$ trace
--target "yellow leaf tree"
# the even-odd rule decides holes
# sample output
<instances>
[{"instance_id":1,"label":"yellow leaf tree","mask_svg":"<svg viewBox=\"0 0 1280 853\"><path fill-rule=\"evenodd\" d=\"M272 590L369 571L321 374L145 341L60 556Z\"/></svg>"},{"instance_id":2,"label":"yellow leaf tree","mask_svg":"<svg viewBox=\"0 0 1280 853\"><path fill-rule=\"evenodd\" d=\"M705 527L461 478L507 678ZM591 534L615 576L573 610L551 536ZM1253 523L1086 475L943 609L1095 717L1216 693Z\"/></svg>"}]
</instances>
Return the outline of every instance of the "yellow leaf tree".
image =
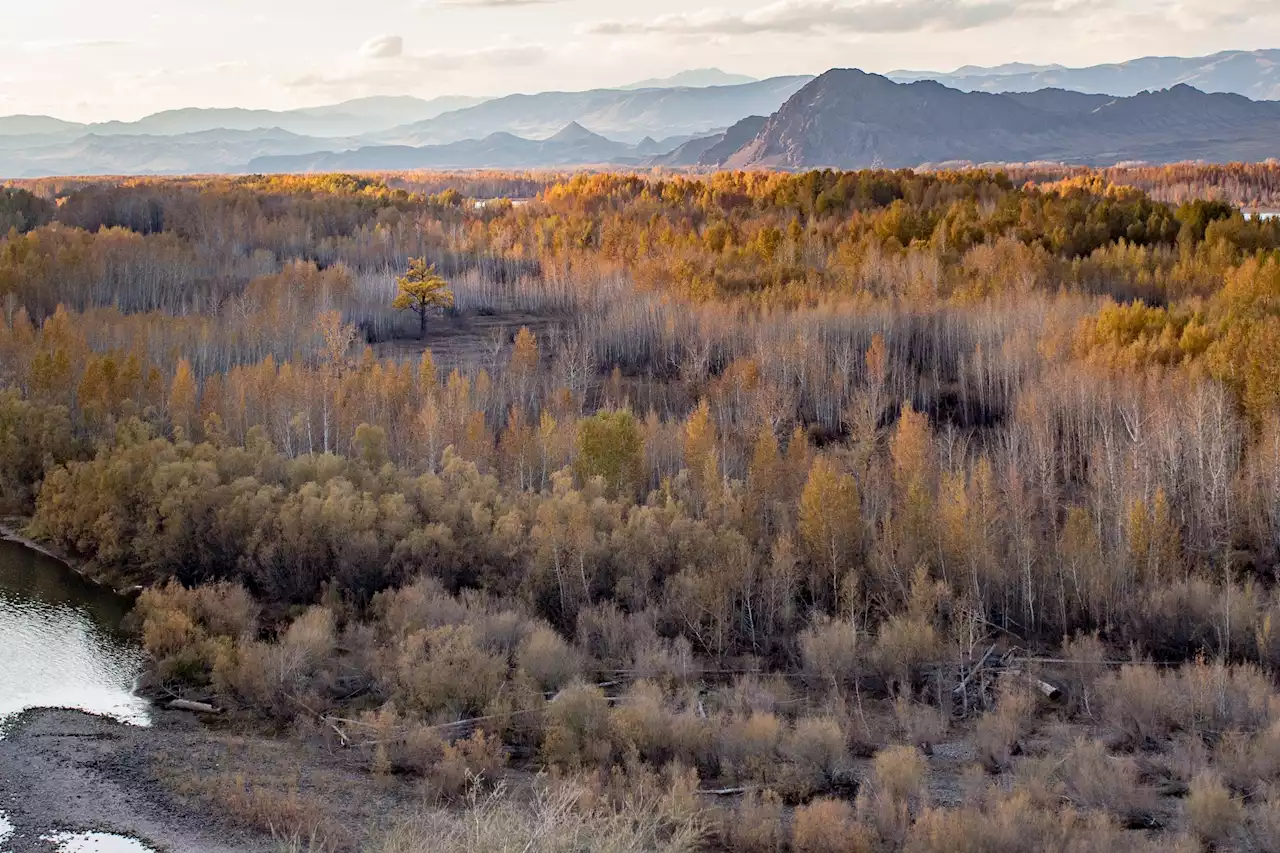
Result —
<instances>
[{"instance_id":1,"label":"yellow leaf tree","mask_svg":"<svg viewBox=\"0 0 1280 853\"><path fill-rule=\"evenodd\" d=\"M839 609L842 585L847 574L854 566L862 535L861 505L856 481L852 476L839 470L828 456L819 455L814 460L801 496L798 523L799 531L817 572L810 582L811 592L817 600L826 596L822 586L829 585L832 610Z\"/></svg>"},{"instance_id":2,"label":"yellow leaf tree","mask_svg":"<svg viewBox=\"0 0 1280 853\"><path fill-rule=\"evenodd\" d=\"M393 308L400 311L411 310L420 317L420 339L425 340L427 317L430 312L438 308L442 309L454 306L454 296L448 285L447 281L436 272L434 265L428 265L425 258L411 259L407 273L398 280L399 291L393 303Z\"/></svg>"}]
</instances>

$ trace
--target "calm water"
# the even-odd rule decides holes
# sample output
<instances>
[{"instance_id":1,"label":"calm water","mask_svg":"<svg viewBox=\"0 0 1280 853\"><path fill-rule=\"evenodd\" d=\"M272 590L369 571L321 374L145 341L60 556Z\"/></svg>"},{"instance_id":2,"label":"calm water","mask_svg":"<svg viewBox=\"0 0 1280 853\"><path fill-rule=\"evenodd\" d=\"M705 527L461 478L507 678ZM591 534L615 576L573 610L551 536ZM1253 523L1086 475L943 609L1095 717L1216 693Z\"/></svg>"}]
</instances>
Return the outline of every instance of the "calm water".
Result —
<instances>
[{"instance_id":1,"label":"calm water","mask_svg":"<svg viewBox=\"0 0 1280 853\"><path fill-rule=\"evenodd\" d=\"M144 726L148 723L147 704L131 692L142 665L141 653L119 629L128 609L128 601L103 588L90 583L59 562L17 544L0 540L0 738L6 718L32 707L74 708ZM46 838L61 853L149 853L149 848L134 840L104 833L68 833ZM0 853L7 849L6 841L15 831L7 816L0 810Z\"/></svg>"},{"instance_id":2,"label":"calm water","mask_svg":"<svg viewBox=\"0 0 1280 853\"><path fill-rule=\"evenodd\" d=\"M106 589L88 582L60 563L14 543L0 540L0 737L4 720L17 712L34 707L74 708L142 725L147 724L147 703L131 693L142 664L141 652L119 630L129 602Z\"/></svg>"}]
</instances>

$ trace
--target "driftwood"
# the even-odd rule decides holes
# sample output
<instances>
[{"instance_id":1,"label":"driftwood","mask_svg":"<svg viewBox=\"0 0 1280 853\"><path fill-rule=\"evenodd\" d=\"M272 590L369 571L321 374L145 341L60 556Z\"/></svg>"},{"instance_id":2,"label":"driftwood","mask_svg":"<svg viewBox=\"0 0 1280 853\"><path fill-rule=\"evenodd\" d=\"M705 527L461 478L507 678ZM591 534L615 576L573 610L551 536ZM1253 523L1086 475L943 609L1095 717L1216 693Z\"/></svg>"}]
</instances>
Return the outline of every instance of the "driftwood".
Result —
<instances>
[{"instance_id":1,"label":"driftwood","mask_svg":"<svg viewBox=\"0 0 1280 853\"><path fill-rule=\"evenodd\" d=\"M1051 700L1056 700L1060 698L1062 694L1062 690L1058 687L1038 677L1026 673L1020 670L1011 670L1010 674L1021 678L1029 684L1037 689L1042 695Z\"/></svg>"},{"instance_id":2,"label":"driftwood","mask_svg":"<svg viewBox=\"0 0 1280 853\"><path fill-rule=\"evenodd\" d=\"M206 703L182 699L174 699L167 704L167 708L171 710L176 710L202 714L216 715L222 713L221 709Z\"/></svg>"},{"instance_id":3,"label":"driftwood","mask_svg":"<svg viewBox=\"0 0 1280 853\"><path fill-rule=\"evenodd\" d=\"M952 691L957 694L961 694L965 691L973 677L982 671L987 661L996 649L996 644L993 643L988 649L976 665L971 668L959 685Z\"/></svg>"}]
</instances>

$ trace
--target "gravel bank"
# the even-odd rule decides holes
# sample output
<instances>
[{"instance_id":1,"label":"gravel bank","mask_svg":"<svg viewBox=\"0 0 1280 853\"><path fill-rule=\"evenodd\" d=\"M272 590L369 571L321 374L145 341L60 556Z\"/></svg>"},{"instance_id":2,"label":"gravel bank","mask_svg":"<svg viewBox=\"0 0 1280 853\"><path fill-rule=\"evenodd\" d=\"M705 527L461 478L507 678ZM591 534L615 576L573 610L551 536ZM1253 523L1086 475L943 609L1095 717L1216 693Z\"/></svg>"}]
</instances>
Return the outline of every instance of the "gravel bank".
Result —
<instances>
[{"instance_id":1,"label":"gravel bank","mask_svg":"<svg viewBox=\"0 0 1280 853\"><path fill-rule=\"evenodd\" d=\"M157 712L155 726L140 728L73 711L37 710L26 712L6 725L0 744L0 808L13 826L13 835L0 848L7 853L48 853L56 848L41 837L60 832L105 832L136 838L160 853L270 853L271 841L226 825L214 812L198 813L175 802L154 773L158 762L199 752L207 736L198 724L177 713Z\"/></svg>"}]
</instances>

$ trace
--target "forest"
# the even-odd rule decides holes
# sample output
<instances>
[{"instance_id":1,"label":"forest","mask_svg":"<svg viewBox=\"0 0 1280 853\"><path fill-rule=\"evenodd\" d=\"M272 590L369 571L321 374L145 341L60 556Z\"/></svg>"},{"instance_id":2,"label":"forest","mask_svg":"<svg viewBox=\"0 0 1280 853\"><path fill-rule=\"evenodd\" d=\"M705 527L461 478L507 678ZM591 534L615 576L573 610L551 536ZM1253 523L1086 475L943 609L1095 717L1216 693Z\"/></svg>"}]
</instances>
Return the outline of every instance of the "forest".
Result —
<instances>
[{"instance_id":1,"label":"forest","mask_svg":"<svg viewBox=\"0 0 1280 853\"><path fill-rule=\"evenodd\" d=\"M676 174L416 174L28 181L0 193L0 513L29 519L29 531L119 587L140 587L136 619L157 690L232 708L241 726L324 744L377 780L443 805L457 823L408 822L372 839L288 801L218 791L229 811L327 850L639 850L792 853L1280 850L1280 221L1242 214L1280 195L1280 165L1216 167ZM435 311L397 310L400 280L437 272L451 292ZM540 791L525 801L499 795L526 784Z\"/></svg>"}]
</instances>

